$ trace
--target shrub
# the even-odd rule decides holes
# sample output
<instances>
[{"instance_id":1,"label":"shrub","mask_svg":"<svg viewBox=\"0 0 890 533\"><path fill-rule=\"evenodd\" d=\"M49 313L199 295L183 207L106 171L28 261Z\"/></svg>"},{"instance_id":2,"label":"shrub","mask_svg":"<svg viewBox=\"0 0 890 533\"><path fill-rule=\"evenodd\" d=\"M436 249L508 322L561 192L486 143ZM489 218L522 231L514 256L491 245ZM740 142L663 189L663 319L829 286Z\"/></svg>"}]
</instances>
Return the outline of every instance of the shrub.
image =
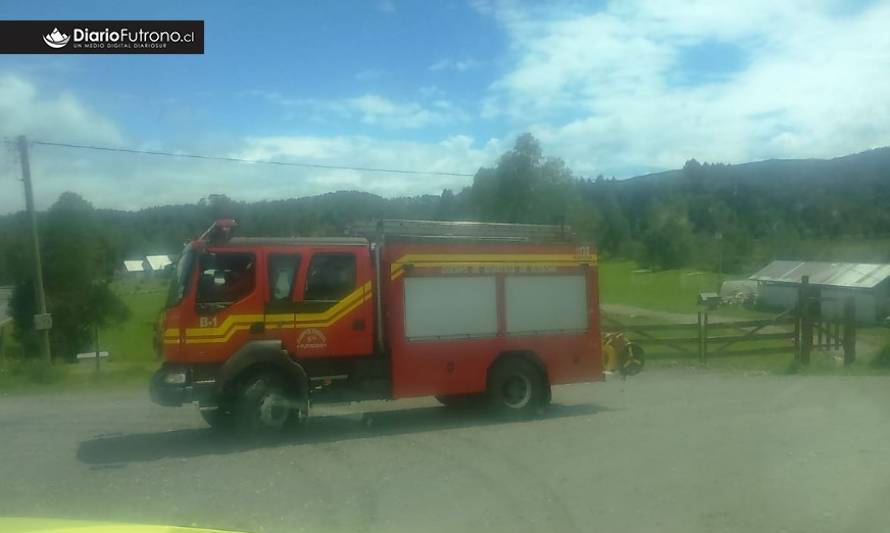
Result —
<instances>
[{"instance_id":1,"label":"shrub","mask_svg":"<svg viewBox=\"0 0 890 533\"><path fill-rule=\"evenodd\" d=\"M875 356L871 363L873 367L880 368L890 368L890 344L883 347Z\"/></svg>"},{"instance_id":2,"label":"shrub","mask_svg":"<svg viewBox=\"0 0 890 533\"><path fill-rule=\"evenodd\" d=\"M21 364L18 370L24 377L26 381L37 384L52 384L60 382L65 377L65 367L61 365L51 365L43 361L35 360L24 360Z\"/></svg>"}]
</instances>

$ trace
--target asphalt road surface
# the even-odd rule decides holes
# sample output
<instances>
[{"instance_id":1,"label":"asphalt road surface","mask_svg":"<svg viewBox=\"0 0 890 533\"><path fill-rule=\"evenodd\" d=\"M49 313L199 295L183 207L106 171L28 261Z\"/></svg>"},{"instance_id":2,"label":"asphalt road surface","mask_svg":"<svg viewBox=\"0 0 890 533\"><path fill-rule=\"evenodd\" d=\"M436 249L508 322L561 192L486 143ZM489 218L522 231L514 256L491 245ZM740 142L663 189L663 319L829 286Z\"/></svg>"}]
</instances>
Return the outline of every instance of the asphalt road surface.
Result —
<instances>
[{"instance_id":1,"label":"asphalt road surface","mask_svg":"<svg viewBox=\"0 0 890 533\"><path fill-rule=\"evenodd\" d=\"M251 531L308 532L607 531L757 531L887 531L890 514L890 380L885 378L751 376L669 370L646 373L630 380L557 388L549 415L533 421L500 423L478 414L455 413L426 400L332 407L312 420L308 432L261 444L221 438L206 428L193 408L169 409L150 405L144 391L101 394L79 393L0 396L0 515L99 519L226 528Z\"/></svg>"}]
</instances>

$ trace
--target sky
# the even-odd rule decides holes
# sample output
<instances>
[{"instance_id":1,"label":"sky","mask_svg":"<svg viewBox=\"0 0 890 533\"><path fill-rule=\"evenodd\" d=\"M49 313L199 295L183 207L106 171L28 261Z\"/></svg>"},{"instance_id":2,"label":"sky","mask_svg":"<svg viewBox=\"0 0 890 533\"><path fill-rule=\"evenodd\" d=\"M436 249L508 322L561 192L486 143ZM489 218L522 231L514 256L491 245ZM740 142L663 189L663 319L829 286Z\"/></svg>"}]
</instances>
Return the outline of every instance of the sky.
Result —
<instances>
[{"instance_id":1,"label":"sky","mask_svg":"<svg viewBox=\"0 0 890 533\"><path fill-rule=\"evenodd\" d=\"M836 0L742 0L730 2L643 0L556 2L476 0L442 1L410 0L238 2L119 2L86 0L2 3L0 19L205 19L205 55L0 55L0 138L25 134L37 140L256 159L470 174L494 164L520 133L530 132L539 139L546 155L563 158L577 176L630 176L680 167L688 160L733 163L774 158L827 158L890 144L890 1ZM245 201L303 196L341 190L361 190L389 197L440 193L445 187L457 190L472 183L472 176L409 175L175 159L34 145L31 154L37 207L44 210L65 190L77 192L98 207L128 209L193 202L214 193ZM19 163L11 146L0 147L0 214L23 209Z\"/></svg>"}]
</instances>

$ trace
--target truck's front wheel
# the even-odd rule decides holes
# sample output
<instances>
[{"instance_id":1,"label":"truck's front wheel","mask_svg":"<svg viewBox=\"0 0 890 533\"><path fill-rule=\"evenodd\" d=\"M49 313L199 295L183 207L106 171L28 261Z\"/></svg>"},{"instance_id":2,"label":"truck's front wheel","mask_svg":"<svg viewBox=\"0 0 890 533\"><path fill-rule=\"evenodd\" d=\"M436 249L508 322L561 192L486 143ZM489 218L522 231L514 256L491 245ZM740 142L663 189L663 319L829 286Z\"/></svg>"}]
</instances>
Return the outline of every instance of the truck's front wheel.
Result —
<instances>
[{"instance_id":1,"label":"truck's front wheel","mask_svg":"<svg viewBox=\"0 0 890 533\"><path fill-rule=\"evenodd\" d=\"M504 414L525 415L533 414L546 404L547 398L547 385L541 372L531 363L523 359L511 358L496 364L489 377L488 390L488 398L493 408L497 411Z\"/></svg>"},{"instance_id":2,"label":"truck's front wheel","mask_svg":"<svg viewBox=\"0 0 890 533\"><path fill-rule=\"evenodd\" d=\"M291 398L287 393L284 383L277 377L271 374L261 374L248 379L244 384L235 402L233 415L239 429L246 433L268 433L280 431L292 419L298 417Z\"/></svg>"}]
</instances>

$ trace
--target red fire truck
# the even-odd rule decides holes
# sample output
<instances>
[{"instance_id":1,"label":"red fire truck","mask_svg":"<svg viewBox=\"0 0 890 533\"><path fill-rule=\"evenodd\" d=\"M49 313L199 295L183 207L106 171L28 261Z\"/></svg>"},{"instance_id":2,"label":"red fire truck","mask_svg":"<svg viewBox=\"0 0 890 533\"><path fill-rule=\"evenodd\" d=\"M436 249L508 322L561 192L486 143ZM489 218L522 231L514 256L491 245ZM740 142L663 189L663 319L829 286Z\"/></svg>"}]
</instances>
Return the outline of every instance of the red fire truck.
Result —
<instances>
[{"instance_id":1,"label":"red fire truck","mask_svg":"<svg viewBox=\"0 0 890 533\"><path fill-rule=\"evenodd\" d=\"M435 396L446 406L482 400L503 413L532 414L549 402L551 385L596 381L602 378L596 255L589 246L577 245L566 227L486 223L384 220L340 238L234 238L235 221L222 219L185 248L177 264L163 318L159 320L156 343L165 361L151 381L151 397L157 403L170 406L197 403L205 420L213 427L233 426L248 430L276 430L307 416L310 403Z\"/></svg>"}]
</instances>

